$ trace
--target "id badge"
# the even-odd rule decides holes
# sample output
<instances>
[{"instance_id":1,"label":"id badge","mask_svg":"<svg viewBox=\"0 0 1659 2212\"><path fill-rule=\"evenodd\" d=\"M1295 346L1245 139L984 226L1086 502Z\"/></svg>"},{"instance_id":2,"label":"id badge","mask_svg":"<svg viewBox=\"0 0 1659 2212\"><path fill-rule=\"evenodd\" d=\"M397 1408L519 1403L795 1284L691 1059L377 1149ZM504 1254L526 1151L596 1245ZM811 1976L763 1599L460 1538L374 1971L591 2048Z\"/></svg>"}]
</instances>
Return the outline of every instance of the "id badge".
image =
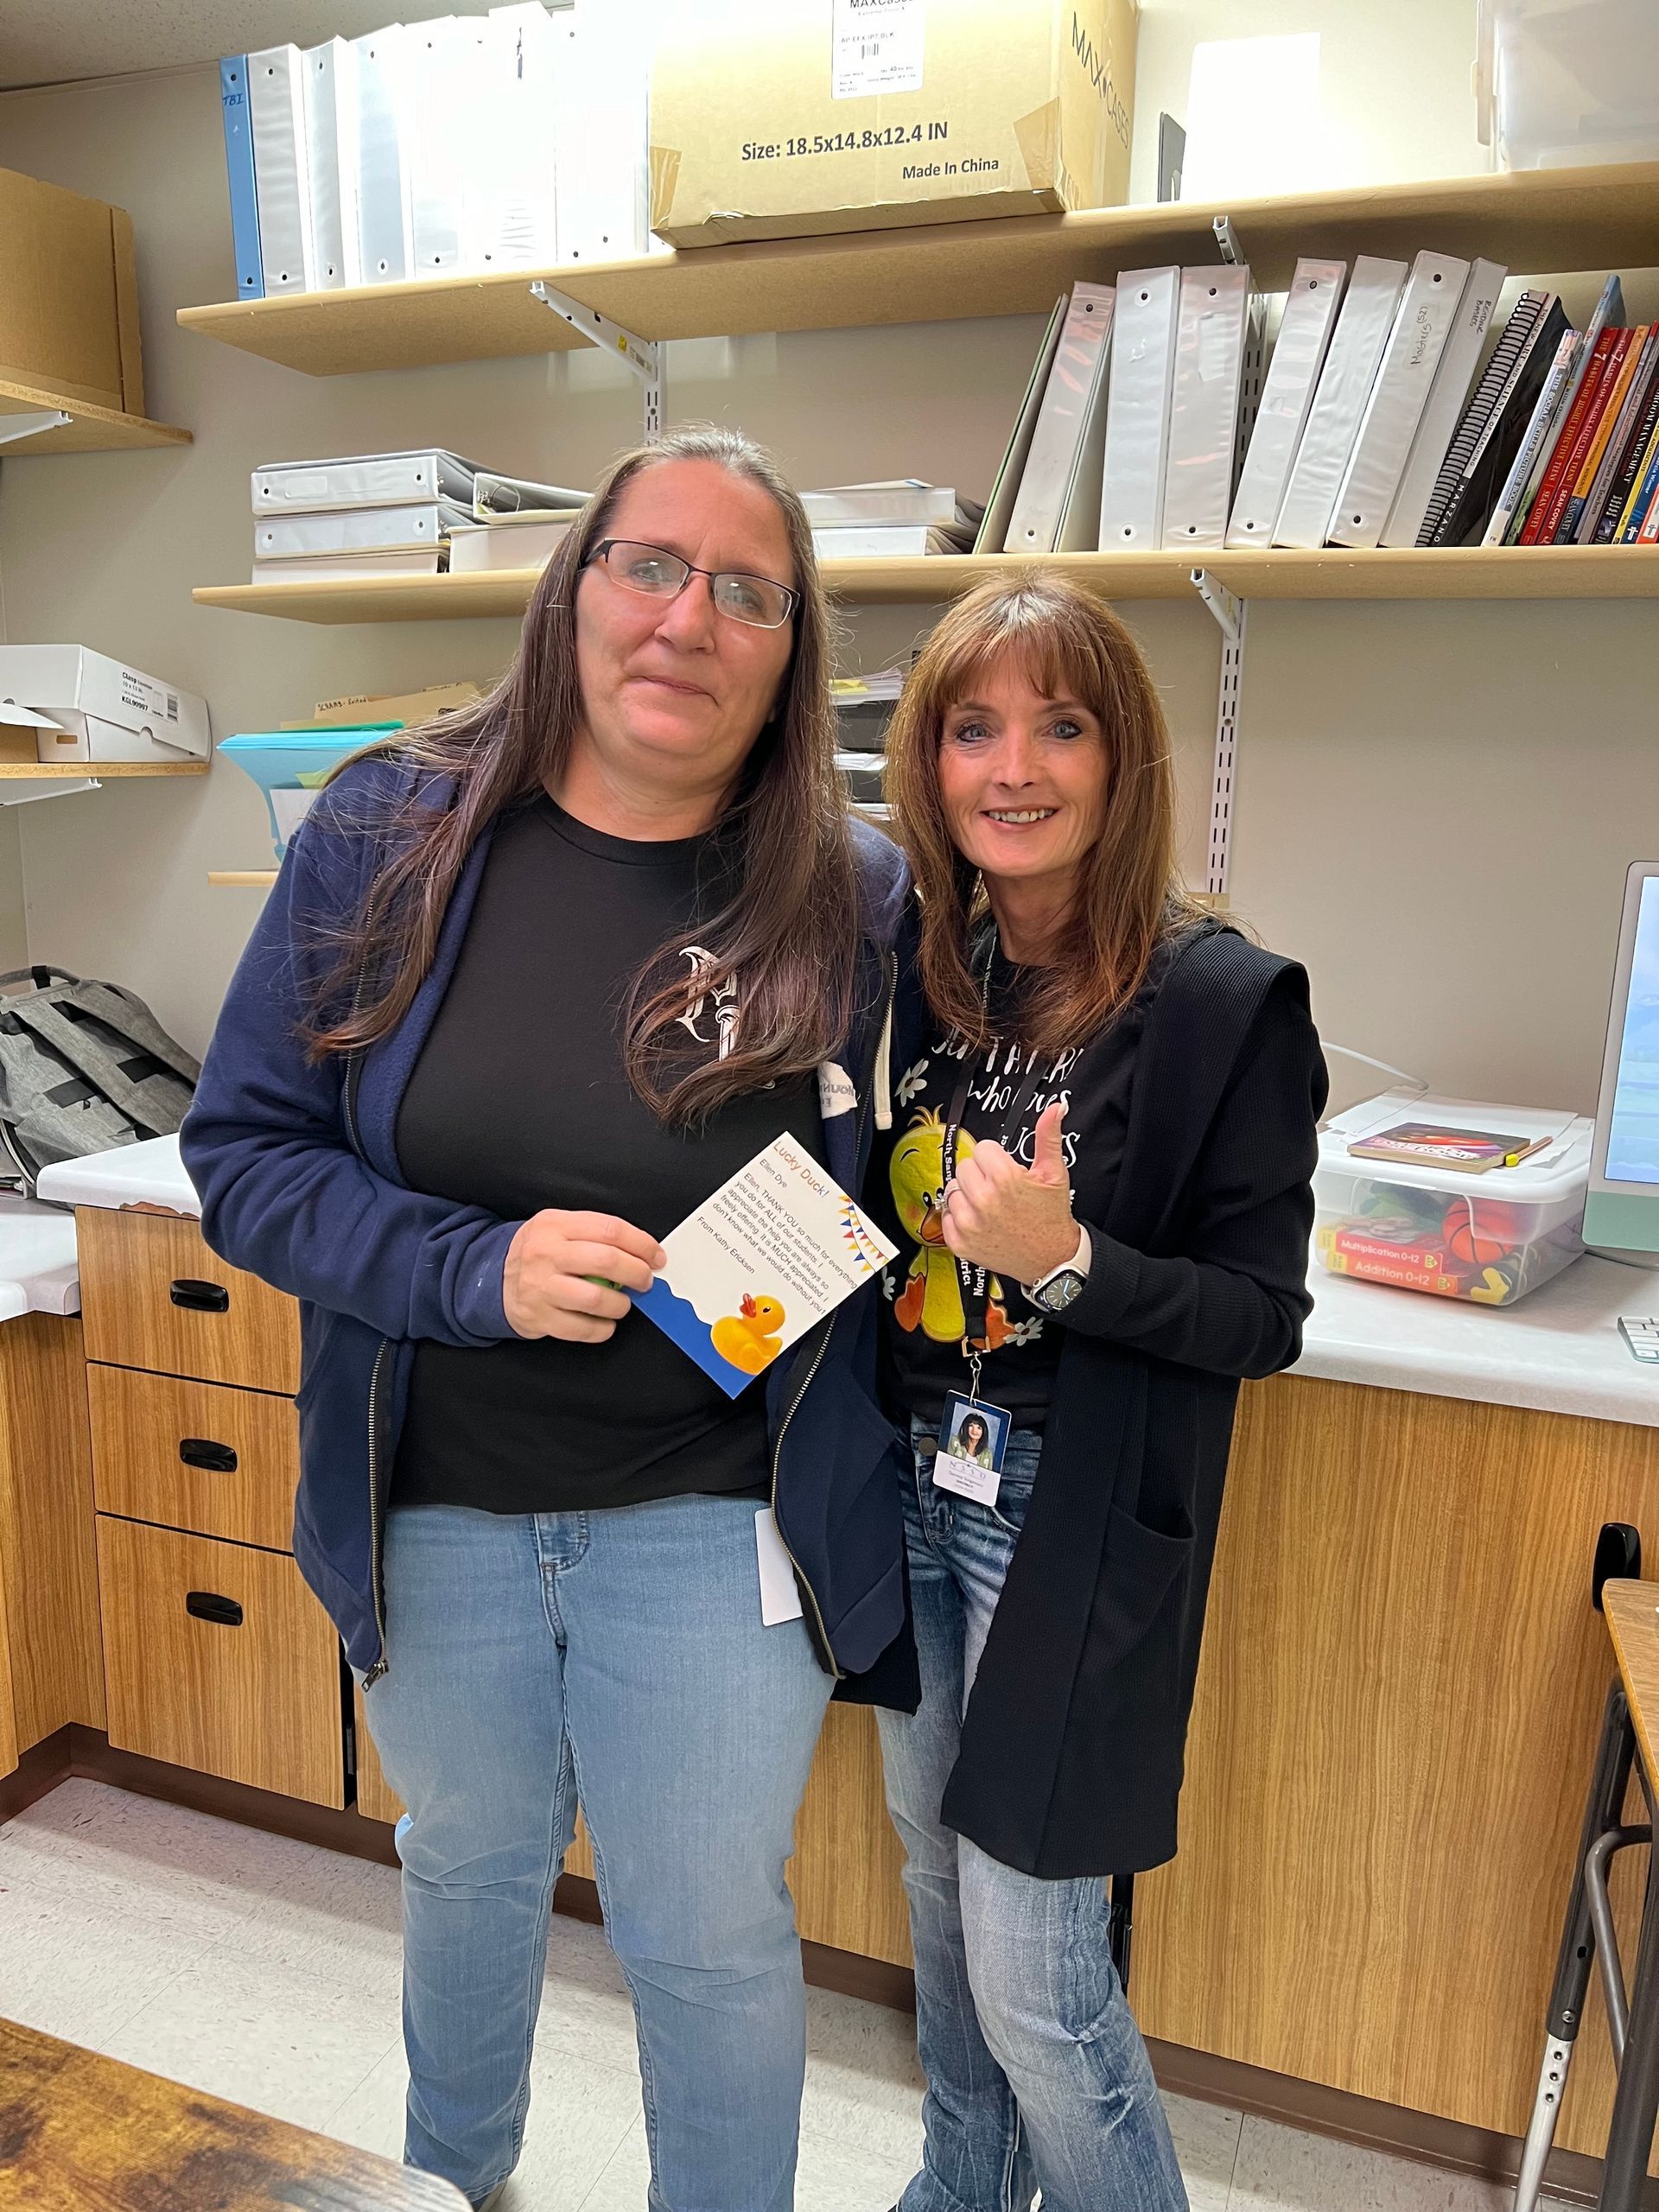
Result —
<instances>
[{"instance_id":1,"label":"id badge","mask_svg":"<svg viewBox=\"0 0 1659 2212\"><path fill-rule=\"evenodd\" d=\"M941 1422L939 1446L933 1463L932 1482L938 1486L990 1507L995 1503L1012 1421L1009 1411L955 1391L946 1396Z\"/></svg>"}]
</instances>

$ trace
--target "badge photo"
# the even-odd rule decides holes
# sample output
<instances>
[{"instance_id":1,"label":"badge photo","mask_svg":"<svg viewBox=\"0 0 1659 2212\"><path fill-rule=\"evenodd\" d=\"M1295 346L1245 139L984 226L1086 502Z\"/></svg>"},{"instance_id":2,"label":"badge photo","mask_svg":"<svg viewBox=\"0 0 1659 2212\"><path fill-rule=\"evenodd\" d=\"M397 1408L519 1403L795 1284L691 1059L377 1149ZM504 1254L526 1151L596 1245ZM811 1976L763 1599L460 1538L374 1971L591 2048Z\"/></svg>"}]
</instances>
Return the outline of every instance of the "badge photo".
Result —
<instances>
[{"instance_id":1,"label":"badge photo","mask_svg":"<svg viewBox=\"0 0 1659 2212\"><path fill-rule=\"evenodd\" d=\"M941 1421L939 1446L933 1465L933 1480L936 1485L988 1504L995 1503L1012 1422L1007 1410L955 1391L946 1395Z\"/></svg>"}]
</instances>

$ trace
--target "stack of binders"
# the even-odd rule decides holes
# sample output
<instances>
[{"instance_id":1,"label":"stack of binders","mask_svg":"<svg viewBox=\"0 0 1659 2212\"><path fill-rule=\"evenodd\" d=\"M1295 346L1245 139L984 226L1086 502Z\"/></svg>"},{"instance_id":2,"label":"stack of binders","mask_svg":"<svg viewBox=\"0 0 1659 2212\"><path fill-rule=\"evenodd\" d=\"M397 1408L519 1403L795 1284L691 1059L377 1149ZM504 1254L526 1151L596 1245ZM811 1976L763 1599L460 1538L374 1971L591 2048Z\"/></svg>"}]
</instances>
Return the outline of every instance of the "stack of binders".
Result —
<instances>
[{"instance_id":1,"label":"stack of binders","mask_svg":"<svg viewBox=\"0 0 1659 2212\"><path fill-rule=\"evenodd\" d=\"M238 296L245 298L626 257L653 250L648 226L649 20L640 0L570 0L556 13L530 0L476 16L448 16L301 49L289 44L221 62L221 94Z\"/></svg>"},{"instance_id":2,"label":"stack of binders","mask_svg":"<svg viewBox=\"0 0 1659 2212\"><path fill-rule=\"evenodd\" d=\"M802 494L819 558L906 557L966 551L972 543L984 509L951 489L912 479L828 487Z\"/></svg>"},{"instance_id":3,"label":"stack of binders","mask_svg":"<svg viewBox=\"0 0 1659 2212\"><path fill-rule=\"evenodd\" d=\"M318 582L438 574L448 567L451 545L495 537L492 525L505 517L536 516L567 529L586 496L578 492L493 474L448 451L431 449L271 465L255 470L251 479L254 539L253 581ZM536 565L526 533L519 537L525 553L508 563L472 558L461 565L471 567Z\"/></svg>"},{"instance_id":4,"label":"stack of binders","mask_svg":"<svg viewBox=\"0 0 1659 2212\"><path fill-rule=\"evenodd\" d=\"M1228 265L1208 268L1163 268L1123 272L1115 288L1081 283L1055 307L986 514L976 550L1039 554L1096 550L1144 552L1174 546L1194 553L1222 545L1260 365L1262 313L1247 268Z\"/></svg>"}]
</instances>

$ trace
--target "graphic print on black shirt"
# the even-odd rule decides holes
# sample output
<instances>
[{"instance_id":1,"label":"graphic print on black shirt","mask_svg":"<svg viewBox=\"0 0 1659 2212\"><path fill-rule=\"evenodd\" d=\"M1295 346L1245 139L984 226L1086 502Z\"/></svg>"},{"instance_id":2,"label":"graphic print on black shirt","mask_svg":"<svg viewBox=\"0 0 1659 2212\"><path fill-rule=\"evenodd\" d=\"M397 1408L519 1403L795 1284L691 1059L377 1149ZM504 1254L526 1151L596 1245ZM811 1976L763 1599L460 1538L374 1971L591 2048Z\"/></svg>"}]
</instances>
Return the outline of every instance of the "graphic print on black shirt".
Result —
<instances>
[{"instance_id":1,"label":"graphic print on black shirt","mask_svg":"<svg viewBox=\"0 0 1659 2212\"><path fill-rule=\"evenodd\" d=\"M957 1086L969 1077L959 1150L963 1159L987 1139L1000 1141L1021 1166L1032 1165L1036 1122L1047 1105L1064 1103L1063 1147L1078 1219L1101 1221L1109 1202L1126 1138L1135 1054L1156 976L1089 1045L1034 1062L1017 1039L1025 971L997 954L992 961L988 1005L996 1034L990 1047L970 1051L955 1033L935 1038L905 1071L895 1089L895 1119L885 1177L872 1177L872 1207L902 1250L886 1276L885 1373L887 1392L901 1411L937 1421L948 1393L968 1388L961 1279L955 1257L943 1240L942 1214L947 1128ZM1060 1326L1030 1304L1020 1286L990 1276L979 1395L1011 1412L1017 1426L1041 1428L1061 1351ZM1020 1107L1016 1127L1004 1128L1015 1104Z\"/></svg>"},{"instance_id":2,"label":"graphic print on black shirt","mask_svg":"<svg viewBox=\"0 0 1659 2212\"><path fill-rule=\"evenodd\" d=\"M665 943L681 946L689 995L678 1025L689 1052L718 1058L734 1049L741 995L730 982L719 985L699 931L725 893L712 886L708 839L636 842L588 830L543 797L499 824L454 973L400 1105L396 1135L401 1167L410 1185L516 1220L548 1208L610 1213L662 1237L773 1139L785 1135L821 1162L823 1141L816 1084L810 1077L735 1098L696 1131L666 1130L631 1089L622 1062L623 1011L634 976ZM579 1510L696 1492L766 1493L768 1474L763 1390L759 1382L734 1402L644 1315L630 1311L602 1344L517 1338L476 1350L421 1342L413 1362L410 1408L394 1473L393 1503L443 1503L507 1512Z\"/></svg>"}]
</instances>

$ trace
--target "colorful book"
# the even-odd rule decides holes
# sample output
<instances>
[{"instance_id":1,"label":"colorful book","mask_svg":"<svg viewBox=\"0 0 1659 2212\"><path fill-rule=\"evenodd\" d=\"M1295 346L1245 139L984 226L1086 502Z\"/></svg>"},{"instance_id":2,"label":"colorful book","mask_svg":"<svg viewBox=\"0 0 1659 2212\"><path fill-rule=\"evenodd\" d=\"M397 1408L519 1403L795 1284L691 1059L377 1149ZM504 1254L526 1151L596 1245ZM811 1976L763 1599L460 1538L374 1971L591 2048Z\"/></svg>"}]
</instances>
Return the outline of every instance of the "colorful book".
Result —
<instances>
[{"instance_id":1,"label":"colorful book","mask_svg":"<svg viewBox=\"0 0 1659 2212\"><path fill-rule=\"evenodd\" d=\"M1582 461L1605 390L1617 343L1623 333L1609 326L1598 334L1591 361L1560 435L1521 538L1522 544L1550 543Z\"/></svg>"},{"instance_id":2,"label":"colorful book","mask_svg":"<svg viewBox=\"0 0 1659 2212\"><path fill-rule=\"evenodd\" d=\"M1522 443L1483 537L1483 545L1503 544L1508 541L1520 504L1531 480L1539 454L1556 416L1573 371L1582 343L1582 334L1570 329L1563 333Z\"/></svg>"},{"instance_id":3,"label":"colorful book","mask_svg":"<svg viewBox=\"0 0 1659 2212\"><path fill-rule=\"evenodd\" d=\"M1483 1173L1497 1168L1513 1166L1554 1141L1551 1135L1527 1137L1427 1123L1407 1122L1350 1142L1347 1150L1352 1157L1412 1165L1437 1166L1461 1173Z\"/></svg>"},{"instance_id":4,"label":"colorful book","mask_svg":"<svg viewBox=\"0 0 1659 2212\"><path fill-rule=\"evenodd\" d=\"M1611 530L1622 509L1628 490L1627 463L1634 463L1645 440L1641 427L1659 361L1659 324L1649 327L1642 346L1575 533L1575 543L1608 542L1601 534L1604 523Z\"/></svg>"},{"instance_id":5,"label":"colorful book","mask_svg":"<svg viewBox=\"0 0 1659 2212\"><path fill-rule=\"evenodd\" d=\"M1621 334L1621 342L1616 346L1617 367L1605 386L1580 467L1554 534L1554 543L1576 543L1579 527L1601 467L1603 457L1618 423L1648 335L1647 326L1637 326Z\"/></svg>"},{"instance_id":6,"label":"colorful book","mask_svg":"<svg viewBox=\"0 0 1659 2212\"><path fill-rule=\"evenodd\" d=\"M1554 420L1550 423L1509 529L1506 543L1520 543L1547 471L1555 454L1561 430L1577 400L1603 328L1621 324L1624 314L1621 278L1616 271L1608 276L1585 330L1566 389L1559 399Z\"/></svg>"},{"instance_id":7,"label":"colorful book","mask_svg":"<svg viewBox=\"0 0 1659 2212\"><path fill-rule=\"evenodd\" d=\"M1638 542L1640 531L1655 505L1659 490L1659 425L1656 428L1641 462L1637 480L1620 524L1616 542L1626 544Z\"/></svg>"},{"instance_id":8,"label":"colorful book","mask_svg":"<svg viewBox=\"0 0 1659 2212\"><path fill-rule=\"evenodd\" d=\"M1638 419L1595 533L1595 543L1617 543L1626 521L1648 458L1652 448L1655 431L1659 428L1659 357L1656 358Z\"/></svg>"}]
</instances>

